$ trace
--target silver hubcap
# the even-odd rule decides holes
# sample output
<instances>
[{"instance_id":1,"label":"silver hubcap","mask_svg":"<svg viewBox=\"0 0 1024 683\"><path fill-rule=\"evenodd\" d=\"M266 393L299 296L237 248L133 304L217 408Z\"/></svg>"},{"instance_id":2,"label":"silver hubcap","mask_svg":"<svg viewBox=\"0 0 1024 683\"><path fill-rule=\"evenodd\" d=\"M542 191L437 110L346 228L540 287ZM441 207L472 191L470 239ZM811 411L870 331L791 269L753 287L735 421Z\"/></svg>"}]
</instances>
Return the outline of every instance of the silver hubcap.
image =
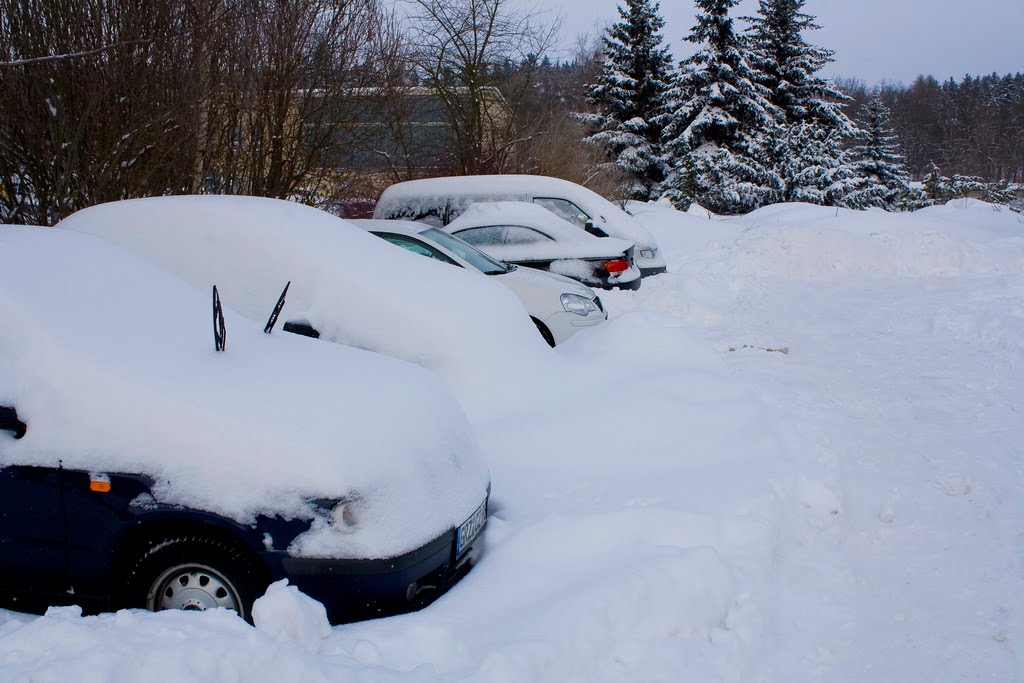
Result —
<instances>
[{"instance_id":1,"label":"silver hubcap","mask_svg":"<svg viewBox=\"0 0 1024 683\"><path fill-rule=\"evenodd\" d=\"M154 611L169 609L194 610L200 611L220 607L233 610L241 615L241 601L231 583L215 570L204 565L189 564L175 566L162 573L154 583L148 596L148 608Z\"/></svg>"}]
</instances>

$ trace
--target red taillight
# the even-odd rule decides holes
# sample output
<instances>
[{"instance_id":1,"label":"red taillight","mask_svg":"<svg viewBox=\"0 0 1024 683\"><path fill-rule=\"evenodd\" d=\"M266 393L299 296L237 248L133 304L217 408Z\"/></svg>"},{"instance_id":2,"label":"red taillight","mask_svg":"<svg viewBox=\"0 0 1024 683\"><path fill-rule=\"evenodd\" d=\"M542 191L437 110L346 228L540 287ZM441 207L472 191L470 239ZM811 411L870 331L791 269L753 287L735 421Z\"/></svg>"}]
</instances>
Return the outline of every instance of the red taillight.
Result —
<instances>
[{"instance_id":1,"label":"red taillight","mask_svg":"<svg viewBox=\"0 0 1024 683\"><path fill-rule=\"evenodd\" d=\"M623 272L629 269L629 262L625 259L621 258L619 259L615 259L608 261L604 264L604 268L611 274L615 275Z\"/></svg>"}]
</instances>

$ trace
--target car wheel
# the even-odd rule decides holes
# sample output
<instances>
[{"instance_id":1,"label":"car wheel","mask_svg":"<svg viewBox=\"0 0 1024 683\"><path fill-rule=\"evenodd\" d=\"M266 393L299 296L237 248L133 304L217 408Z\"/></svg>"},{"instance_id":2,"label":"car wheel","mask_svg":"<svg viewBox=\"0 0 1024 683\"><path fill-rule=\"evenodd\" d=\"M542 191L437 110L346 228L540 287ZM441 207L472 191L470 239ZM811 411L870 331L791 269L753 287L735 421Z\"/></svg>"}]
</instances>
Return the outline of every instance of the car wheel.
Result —
<instances>
[{"instance_id":1,"label":"car wheel","mask_svg":"<svg viewBox=\"0 0 1024 683\"><path fill-rule=\"evenodd\" d=\"M152 611L171 609L199 611L221 607L233 610L244 619L251 621L251 605L267 586L256 559L240 548L224 541L198 536L164 537L150 545L138 559L127 575L125 604L132 607L143 607Z\"/></svg>"},{"instance_id":2,"label":"car wheel","mask_svg":"<svg viewBox=\"0 0 1024 683\"><path fill-rule=\"evenodd\" d=\"M531 319L535 324L538 330L545 341L550 347L556 347L555 341L551 332L542 322L535 318L531 317Z\"/></svg>"}]
</instances>

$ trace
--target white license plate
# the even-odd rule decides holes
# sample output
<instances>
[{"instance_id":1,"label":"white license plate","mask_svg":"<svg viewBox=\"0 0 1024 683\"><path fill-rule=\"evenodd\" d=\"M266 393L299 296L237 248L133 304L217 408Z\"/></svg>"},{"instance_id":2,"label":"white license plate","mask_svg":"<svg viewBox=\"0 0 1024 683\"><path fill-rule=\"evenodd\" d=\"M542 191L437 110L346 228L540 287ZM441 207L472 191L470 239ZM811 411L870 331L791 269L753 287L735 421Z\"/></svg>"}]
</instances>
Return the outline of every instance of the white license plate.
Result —
<instances>
[{"instance_id":1,"label":"white license plate","mask_svg":"<svg viewBox=\"0 0 1024 683\"><path fill-rule=\"evenodd\" d=\"M477 509L457 530L456 545L456 557L460 557L465 552L480 533L486 522L486 499Z\"/></svg>"}]
</instances>

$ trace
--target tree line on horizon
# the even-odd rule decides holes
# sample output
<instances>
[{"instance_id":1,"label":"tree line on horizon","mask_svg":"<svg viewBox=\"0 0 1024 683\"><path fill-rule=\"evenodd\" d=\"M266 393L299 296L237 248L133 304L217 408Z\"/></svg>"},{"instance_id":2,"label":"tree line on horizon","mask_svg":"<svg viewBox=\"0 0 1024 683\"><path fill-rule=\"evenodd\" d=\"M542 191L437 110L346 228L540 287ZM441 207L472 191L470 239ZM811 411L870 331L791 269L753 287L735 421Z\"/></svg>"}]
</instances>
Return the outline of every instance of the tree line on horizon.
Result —
<instances>
[{"instance_id":1,"label":"tree line on horizon","mask_svg":"<svg viewBox=\"0 0 1024 683\"><path fill-rule=\"evenodd\" d=\"M731 12L740 0L696 0L696 22L686 39L698 47L695 53L675 66L660 32L665 25L655 0L627 0L619 9L620 19L602 36L604 62L585 94L591 110L579 115L588 128L587 141L604 149L607 164L625 175L628 196L638 200L667 199L683 210L694 202L717 213L740 213L785 200L854 208L911 209L971 193L997 203L1012 200L1007 183L1020 181L1024 165L1020 156L1024 129L1024 93L1021 76L993 76L943 84L922 77L908 88L889 85L871 90L858 81L828 82L819 72L833 60L833 52L809 43L805 34L818 28L815 17L803 11L806 0L759 0L757 12L740 31ZM928 179L923 188L910 185L911 177ZM939 163L954 174L943 176Z\"/></svg>"},{"instance_id":2,"label":"tree line on horizon","mask_svg":"<svg viewBox=\"0 0 1024 683\"><path fill-rule=\"evenodd\" d=\"M559 24L510 0L413 0L401 17L383 0L0 0L0 221L47 224L95 203L141 196L198 193L250 194L298 200L332 209L375 196L389 183L425 176L489 173L536 173L576 181L614 199L668 200L683 208L693 201L722 214L746 211L774 201L803 201L849 207L911 208L969 193L1002 202L1011 199L1000 182L1024 182L1024 75L971 77L942 83L923 76L912 84L871 87L851 79L828 81L819 75L833 53L809 43L805 34L817 28L801 0L763 0L742 31L731 14L737 0L696 0L696 24L687 39L699 48L693 56L676 64L664 44L658 5L650 0L624 0L619 19L600 37L581 39L570 59L552 60ZM444 143L424 153L421 134L437 124L423 121L422 93L444 119Z\"/></svg>"}]
</instances>

